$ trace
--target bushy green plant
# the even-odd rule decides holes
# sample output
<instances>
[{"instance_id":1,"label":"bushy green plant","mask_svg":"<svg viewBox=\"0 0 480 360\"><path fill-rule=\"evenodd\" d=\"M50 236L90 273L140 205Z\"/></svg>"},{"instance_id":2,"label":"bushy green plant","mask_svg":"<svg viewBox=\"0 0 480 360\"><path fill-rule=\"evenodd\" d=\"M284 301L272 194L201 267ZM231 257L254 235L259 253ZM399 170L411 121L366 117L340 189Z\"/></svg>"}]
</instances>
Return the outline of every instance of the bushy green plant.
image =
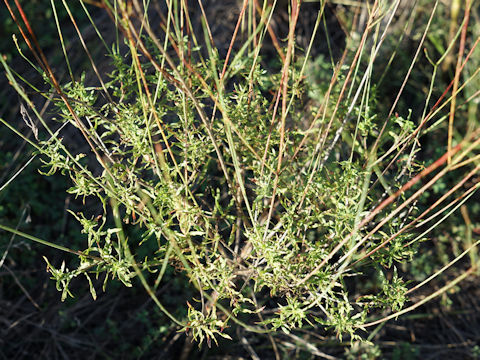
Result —
<instances>
[{"instance_id":1,"label":"bushy green plant","mask_svg":"<svg viewBox=\"0 0 480 360\"><path fill-rule=\"evenodd\" d=\"M87 83L84 76L73 76L69 83L60 84L36 44L30 43L32 53L41 61L39 71L56 95L54 99L59 129L41 116L21 86L29 86L2 60L7 76L31 112L42 123L38 142L29 141L43 160L42 174L49 175L59 172L71 179L72 185L68 192L80 198L96 198L104 211L100 214L72 213L82 226L87 240L82 250L47 244L78 255L79 267L72 269L46 261L63 299L72 295L68 287L74 277L85 276L94 298L98 295L92 279L105 272L104 286L111 279L118 279L126 286L133 286L137 277L160 309L184 331L200 342L231 337L227 329L235 323L257 333L281 330L287 334L296 328L316 326L333 329L340 337L348 335L350 340L360 340L359 331L407 312L449 289L477 269L477 264L421 302L409 304L409 294L447 269L441 268L420 284L412 288L397 269L408 271L411 260L429 232L477 191L478 183L463 186L480 170L475 153L478 149L480 130L472 127L453 144L451 129L445 130L449 140L438 159L420 159L423 135L435 130L442 120L438 111L451 103L462 89L456 76L455 95L431 100L437 69L443 59L431 63L433 73L421 116L413 121L411 111L395 114L396 99L383 100L375 71L379 55L400 2L376 1L366 6L364 29L355 29L343 57L334 65L319 57L313 63L309 57L315 33L307 50L295 48L295 27L301 12L301 2L292 0L289 6L289 34L278 54L283 68L272 70L263 59L263 47L269 36L269 22L277 4L265 1L257 8L254 1L244 1L227 56L220 55L209 32L213 20L202 16L202 33L194 29L185 2L167 1L161 35L149 20L148 2L102 1L118 28L117 43L105 47L112 68L104 76L95 68L97 83ZM184 301L186 318L178 318L156 298L156 290L169 266L187 278L198 294ZM432 206L421 212L415 202L450 173L461 179L450 189L442 188ZM90 150L75 154L61 136L64 128L76 128ZM466 39L466 33L457 32L448 51ZM315 29L321 25L325 2L321 2ZM451 266L475 247L474 243L447 265ZM428 21L417 49L421 49L430 25ZM382 112L378 103L386 100L391 107ZM360 285L366 278L375 279L368 287ZM417 50L412 67L422 53ZM2 225L2 229L26 235ZM477 71L464 82L473 81ZM370 357L378 356L375 348Z\"/></svg>"}]
</instances>

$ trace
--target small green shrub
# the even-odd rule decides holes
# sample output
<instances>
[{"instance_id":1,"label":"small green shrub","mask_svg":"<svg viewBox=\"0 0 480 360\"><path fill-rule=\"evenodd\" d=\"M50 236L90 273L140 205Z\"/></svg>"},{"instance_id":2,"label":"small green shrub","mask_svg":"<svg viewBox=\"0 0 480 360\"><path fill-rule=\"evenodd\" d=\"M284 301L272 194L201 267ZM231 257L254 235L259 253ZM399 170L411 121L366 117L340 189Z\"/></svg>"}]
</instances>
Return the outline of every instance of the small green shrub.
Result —
<instances>
[{"instance_id":1,"label":"small green shrub","mask_svg":"<svg viewBox=\"0 0 480 360\"><path fill-rule=\"evenodd\" d=\"M475 271L477 264L421 302L409 305L409 294L446 270L432 271L430 279L412 288L405 277L422 241L451 211L459 208L478 188L478 183L465 185L479 170L477 157L480 130L473 126L452 141L452 129L441 129L450 141L441 148L439 158L422 158L422 137L449 120L438 112L460 95L459 78L454 81L455 96L431 100L440 61L431 63L432 74L420 118L412 118L412 111L395 114L396 100L383 98L376 68L385 38L392 35L388 30L400 1L370 3L364 27L348 39L345 54L335 65L321 57L310 60L310 48L297 49L294 30L301 10L300 2L292 1L289 7L289 34L279 54L283 68L272 71L262 57L274 5L266 1L257 9L252 1L246 1L233 38L228 56L221 56L209 35L212 20L202 17L203 33L194 29L184 2L168 1L161 35L148 20L149 11L136 1L102 2L118 27L117 42L104 48L110 59L110 72L98 75L97 83L88 83L85 76L73 76L69 83L60 84L34 44L30 50L43 62L38 70L55 93L55 113L61 129L42 118L21 86L29 86L2 61L9 80L41 124L38 142L28 141L42 158L44 176L59 172L72 180L68 192L79 198L96 198L103 210L102 214L72 213L81 225L87 241L81 250L48 244L79 255L79 267L71 269L46 262L63 300L72 295L68 287L73 278L85 276L94 298L98 295L94 279L105 272L104 284L115 278L130 288L137 278L161 310L184 331L200 342L230 337L233 323L259 333L281 330L286 334L297 328L317 326L335 331L340 339L360 340L361 331L407 312L441 294ZM196 294L182 303L184 318L171 314L178 309L162 305L155 292L168 268L176 269L175 276L187 278ZM72 145L63 140L62 130L75 128L88 146L86 153L72 152ZM429 191L435 198L431 207L421 210L415 204ZM441 181L449 173L459 180L449 189ZM365 348L366 359L380 356L377 347ZM449 264L450 266L476 246L472 243ZM457 41L465 41L466 34L459 32L452 42L452 50ZM316 30L321 23L325 3L321 1ZM2 229L26 235L2 225ZM464 78L466 84L477 75ZM422 33L428 34L429 22Z\"/></svg>"}]
</instances>

